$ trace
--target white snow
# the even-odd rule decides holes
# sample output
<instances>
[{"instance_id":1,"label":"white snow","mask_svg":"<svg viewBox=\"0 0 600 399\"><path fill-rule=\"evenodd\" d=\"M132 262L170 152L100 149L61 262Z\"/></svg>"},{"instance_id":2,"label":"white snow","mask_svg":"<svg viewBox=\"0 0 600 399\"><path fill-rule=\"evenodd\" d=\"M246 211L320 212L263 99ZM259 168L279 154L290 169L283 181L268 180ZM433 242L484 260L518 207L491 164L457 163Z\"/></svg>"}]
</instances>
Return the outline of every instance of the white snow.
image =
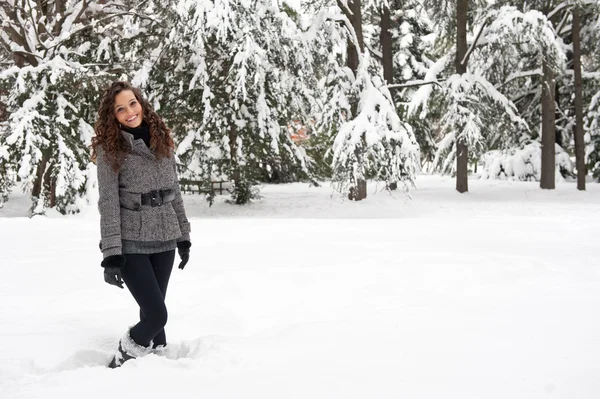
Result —
<instances>
[{"instance_id":1,"label":"white snow","mask_svg":"<svg viewBox=\"0 0 600 399\"><path fill-rule=\"evenodd\" d=\"M126 363L120 370L105 368L124 330L136 321L138 308L128 292L103 282L98 246L99 230L96 207L81 215L24 218L28 206L23 195L15 195L0 211L0 398L209 398L344 398L476 399L597 398L600 391L600 271L598 259L598 232L600 228L600 185L589 183L587 192L578 192L573 182L559 182L555 191L540 190L537 183L471 179L469 194L456 194L453 179L419 175L411 201L398 192L393 197L370 186L368 200L356 203L342 200L328 185L314 189L304 184L265 186L262 200L243 208L226 204L220 196L211 209L200 196L184 195L192 226L192 259L184 271L174 270L167 297L169 350L166 358L153 355Z\"/></svg>"},{"instance_id":2,"label":"white snow","mask_svg":"<svg viewBox=\"0 0 600 399\"><path fill-rule=\"evenodd\" d=\"M490 151L482 155L482 165L481 178L508 180L540 181L541 177L541 154L542 150L540 142L533 142L525 145L521 148L506 151L496 150ZM574 163L570 158L568 153L556 143L555 146L555 180L563 180L561 169L569 173L574 175Z\"/></svg>"}]
</instances>

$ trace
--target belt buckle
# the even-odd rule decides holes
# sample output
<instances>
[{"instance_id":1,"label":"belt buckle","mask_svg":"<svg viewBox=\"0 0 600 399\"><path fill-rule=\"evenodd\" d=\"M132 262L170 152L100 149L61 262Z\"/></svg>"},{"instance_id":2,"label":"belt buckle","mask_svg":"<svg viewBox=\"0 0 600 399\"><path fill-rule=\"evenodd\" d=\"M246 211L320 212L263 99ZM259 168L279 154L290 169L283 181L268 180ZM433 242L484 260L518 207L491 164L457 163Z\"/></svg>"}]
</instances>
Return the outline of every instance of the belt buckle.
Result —
<instances>
[{"instance_id":1,"label":"belt buckle","mask_svg":"<svg viewBox=\"0 0 600 399\"><path fill-rule=\"evenodd\" d=\"M151 206L154 207L161 206L162 204L162 197L160 191L156 190L152 191L151 192Z\"/></svg>"}]
</instances>

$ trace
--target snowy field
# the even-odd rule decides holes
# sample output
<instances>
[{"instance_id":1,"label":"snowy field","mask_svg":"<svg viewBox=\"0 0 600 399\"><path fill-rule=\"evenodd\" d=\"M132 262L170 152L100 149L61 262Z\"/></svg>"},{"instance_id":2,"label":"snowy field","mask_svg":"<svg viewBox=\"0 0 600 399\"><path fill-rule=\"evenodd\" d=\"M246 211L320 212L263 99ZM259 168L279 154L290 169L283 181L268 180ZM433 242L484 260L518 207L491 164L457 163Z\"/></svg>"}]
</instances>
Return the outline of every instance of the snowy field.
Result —
<instances>
[{"instance_id":1,"label":"snowy field","mask_svg":"<svg viewBox=\"0 0 600 399\"><path fill-rule=\"evenodd\" d=\"M166 358L153 355L127 363L119 370L105 368L126 328L136 321L138 310L128 291L104 284L100 264L98 214L93 206L85 215L25 219L26 205L19 195L0 210L0 398L95 398L322 399L328 398L485 399L534 399L539 398L596 399L600 397L600 185L589 183L587 192L577 192L574 183L560 183L555 191L540 191L537 184L471 180L469 195L456 194L453 179L421 176L410 200L398 193L393 197L370 186L369 200L357 203L342 200L327 187L313 188L300 184L263 187L263 200L241 208L218 202L210 209L200 196L184 196L192 226L192 259L184 271L174 270L167 297L169 354Z\"/></svg>"}]
</instances>

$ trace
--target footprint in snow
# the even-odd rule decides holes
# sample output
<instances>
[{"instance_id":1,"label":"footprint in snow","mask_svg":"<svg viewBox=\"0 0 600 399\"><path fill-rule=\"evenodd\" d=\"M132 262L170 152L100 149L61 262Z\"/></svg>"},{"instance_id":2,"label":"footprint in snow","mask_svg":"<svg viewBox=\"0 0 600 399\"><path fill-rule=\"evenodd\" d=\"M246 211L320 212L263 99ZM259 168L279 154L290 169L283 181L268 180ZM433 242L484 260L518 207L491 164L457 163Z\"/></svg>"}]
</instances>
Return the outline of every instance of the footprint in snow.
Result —
<instances>
[{"instance_id":1,"label":"footprint in snow","mask_svg":"<svg viewBox=\"0 0 600 399\"><path fill-rule=\"evenodd\" d=\"M107 366L111 360L114 353L102 350L90 349L80 350L73 354L51 370L56 372L77 369L77 368L99 366Z\"/></svg>"}]
</instances>

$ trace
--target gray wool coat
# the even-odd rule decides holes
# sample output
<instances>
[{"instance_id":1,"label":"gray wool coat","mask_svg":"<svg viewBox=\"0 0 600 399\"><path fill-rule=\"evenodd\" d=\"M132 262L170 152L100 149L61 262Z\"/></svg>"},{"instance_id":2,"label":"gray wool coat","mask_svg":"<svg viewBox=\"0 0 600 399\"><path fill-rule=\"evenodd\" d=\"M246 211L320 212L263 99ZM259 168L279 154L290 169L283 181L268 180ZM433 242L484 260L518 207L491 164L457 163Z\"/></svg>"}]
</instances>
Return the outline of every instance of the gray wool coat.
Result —
<instances>
[{"instance_id":1,"label":"gray wool coat","mask_svg":"<svg viewBox=\"0 0 600 399\"><path fill-rule=\"evenodd\" d=\"M135 140L131 133L120 131L131 149L119 171L114 173L111 164L105 159L101 145L97 150L97 171L99 194L98 206L100 214L101 240L100 247L104 257L122 254L122 240L141 242L189 241L190 225L186 216L178 181L174 156L159 160L141 139ZM166 189L175 190L175 200L156 207L141 204L141 194Z\"/></svg>"}]
</instances>

